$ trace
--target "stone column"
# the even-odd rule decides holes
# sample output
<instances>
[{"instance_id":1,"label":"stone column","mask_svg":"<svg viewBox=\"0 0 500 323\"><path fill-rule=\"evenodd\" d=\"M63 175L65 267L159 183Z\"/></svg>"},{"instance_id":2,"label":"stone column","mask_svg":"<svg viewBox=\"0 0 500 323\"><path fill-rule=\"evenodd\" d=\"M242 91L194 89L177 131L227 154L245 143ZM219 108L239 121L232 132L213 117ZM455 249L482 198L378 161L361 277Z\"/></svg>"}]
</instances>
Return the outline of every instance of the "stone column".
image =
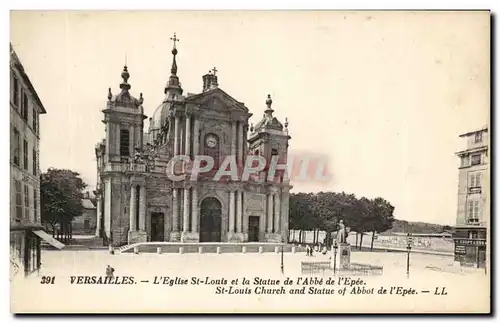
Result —
<instances>
[{"instance_id":1,"label":"stone column","mask_svg":"<svg viewBox=\"0 0 500 323\"><path fill-rule=\"evenodd\" d=\"M135 154L135 126L131 125L129 129L129 147L130 153L129 151L130 156L134 156Z\"/></svg>"},{"instance_id":2,"label":"stone column","mask_svg":"<svg viewBox=\"0 0 500 323\"><path fill-rule=\"evenodd\" d=\"M137 230L136 225L136 217L137 211L136 206L137 208L136 201L136 195L137 197L136 187L133 183L131 186L130 198L130 202L129 213L130 211L129 218L129 230L131 231L135 231Z\"/></svg>"},{"instance_id":3,"label":"stone column","mask_svg":"<svg viewBox=\"0 0 500 323\"><path fill-rule=\"evenodd\" d=\"M175 134L174 137L174 156L178 155L179 154L180 132L180 127L179 116L175 116L174 127Z\"/></svg>"},{"instance_id":4,"label":"stone column","mask_svg":"<svg viewBox=\"0 0 500 323\"><path fill-rule=\"evenodd\" d=\"M139 208L139 230L144 231L145 231L146 225L146 190L145 185L141 185L140 187L140 191L139 202L140 203Z\"/></svg>"},{"instance_id":5,"label":"stone column","mask_svg":"<svg viewBox=\"0 0 500 323\"><path fill-rule=\"evenodd\" d=\"M178 210L179 212L178 201L178 189L174 188L172 192L173 198L172 216L173 218L173 227L172 231L174 232L178 232L179 230L179 217Z\"/></svg>"},{"instance_id":6,"label":"stone column","mask_svg":"<svg viewBox=\"0 0 500 323\"><path fill-rule=\"evenodd\" d=\"M183 118L181 118L179 117L179 139L179 154L183 155L184 153L185 155L185 141L183 140L185 137L185 123L183 126Z\"/></svg>"},{"instance_id":7,"label":"stone column","mask_svg":"<svg viewBox=\"0 0 500 323\"><path fill-rule=\"evenodd\" d=\"M96 231L95 235L96 237L100 237L101 224L102 212L102 197L99 196L97 199L97 208L96 206L97 216Z\"/></svg>"},{"instance_id":8,"label":"stone column","mask_svg":"<svg viewBox=\"0 0 500 323\"><path fill-rule=\"evenodd\" d=\"M120 156L120 149L121 141L120 130L120 126L118 123L116 126L115 124L116 132L116 138L114 142L116 145L115 150L115 154L118 156Z\"/></svg>"},{"instance_id":9,"label":"stone column","mask_svg":"<svg viewBox=\"0 0 500 323\"><path fill-rule=\"evenodd\" d=\"M237 212L236 219L236 232L241 233L242 231L242 222L243 218L242 205L242 198L241 191L236 190L238 191L234 192L236 193L236 208Z\"/></svg>"},{"instance_id":10,"label":"stone column","mask_svg":"<svg viewBox=\"0 0 500 323\"><path fill-rule=\"evenodd\" d=\"M270 192L267 196L267 233L272 233L273 225L273 202L272 195Z\"/></svg>"},{"instance_id":11,"label":"stone column","mask_svg":"<svg viewBox=\"0 0 500 323\"><path fill-rule=\"evenodd\" d=\"M289 222L289 189L287 188L283 188L282 192L281 201L280 213L281 217L281 234L284 239L288 242Z\"/></svg>"},{"instance_id":12,"label":"stone column","mask_svg":"<svg viewBox=\"0 0 500 323\"><path fill-rule=\"evenodd\" d=\"M194 187L192 189L192 210L191 231L194 232L198 232L198 202L197 189L198 188Z\"/></svg>"},{"instance_id":13,"label":"stone column","mask_svg":"<svg viewBox=\"0 0 500 323\"><path fill-rule=\"evenodd\" d=\"M186 115L185 134L186 132L185 139L185 154L189 156L191 156L191 117L188 115Z\"/></svg>"},{"instance_id":14,"label":"stone column","mask_svg":"<svg viewBox=\"0 0 500 323\"><path fill-rule=\"evenodd\" d=\"M135 127L135 147L142 147L142 137L141 130L140 126L136 126L138 127ZM134 148L134 152L135 154L135 150Z\"/></svg>"},{"instance_id":15,"label":"stone column","mask_svg":"<svg viewBox=\"0 0 500 323\"><path fill-rule=\"evenodd\" d=\"M231 154L232 156L236 156L237 137L237 125L235 121L234 120L231 124L231 131L232 129L231 136L232 136L231 141Z\"/></svg>"},{"instance_id":16,"label":"stone column","mask_svg":"<svg viewBox=\"0 0 500 323\"><path fill-rule=\"evenodd\" d=\"M230 191L229 194L229 230L227 230L231 233L234 233L235 221L235 191Z\"/></svg>"},{"instance_id":17,"label":"stone column","mask_svg":"<svg viewBox=\"0 0 500 323\"><path fill-rule=\"evenodd\" d=\"M104 232L109 240L111 237L111 181L109 178L104 180L104 208L105 206L104 213L105 211L104 218Z\"/></svg>"},{"instance_id":18,"label":"stone column","mask_svg":"<svg viewBox=\"0 0 500 323\"><path fill-rule=\"evenodd\" d=\"M105 150L105 154L109 157L110 152L111 140L112 140L111 123L108 121L107 120L106 127L106 141Z\"/></svg>"},{"instance_id":19,"label":"stone column","mask_svg":"<svg viewBox=\"0 0 500 323\"><path fill-rule=\"evenodd\" d=\"M184 191L184 198L183 217L183 232L189 232L189 188L185 188Z\"/></svg>"},{"instance_id":20,"label":"stone column","mask_svg":"<svg viewBox=\"0 0 500 323\"><path fill-rule=\"evenodd\" d=\"M193 141L193 155L195 155L199 154L199 137L200 125L198 117L194 117L194 122Z\"/></svg>"},{"instance_id":21,"label":"stone column","mask_svg":"<svg viewBox=\"0 0 500 323\"><path fill-rule=\"evenodd\" d=\"M248 220L245 216L244 208L245 200L245 195L244 191L241 191L242 209L242 232L248 234Z\"/></svg>"},{"instance_id":22,"label":"stone column","mask_svg":"<svg viewBox=\"0 0 500 323\"><path fill-rule=\"evenodd\" d=\"M274 196L274 232L276 233L280 232L280 223L281 219L280 212L280 198L279 193L275 193Z\"/></svg>"},{"instance_id":23,"label":"stone column","mask_svg":"<svg viewBox=\"0 0 500 323\"><path fill-rule=\"evenodd\" d=\"M239 147L238 154L238 159L240 164L243 164L243 154L244 144L243 128L243 124L240 120L239 125L238 143Z\"/></svg>"}]
</instances>

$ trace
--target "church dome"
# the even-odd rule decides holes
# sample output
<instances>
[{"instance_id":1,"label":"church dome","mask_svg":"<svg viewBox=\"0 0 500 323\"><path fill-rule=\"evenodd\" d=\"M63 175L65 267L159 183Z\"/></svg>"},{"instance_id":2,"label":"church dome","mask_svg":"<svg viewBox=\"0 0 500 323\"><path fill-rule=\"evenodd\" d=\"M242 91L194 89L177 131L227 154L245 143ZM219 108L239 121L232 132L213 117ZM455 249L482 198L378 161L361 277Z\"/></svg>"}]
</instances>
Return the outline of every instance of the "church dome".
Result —
<instances>
[{"instance_id":1,"label":"church dome","mask_svg":"<svg viewBox=\"0 0 500 323\"><path fill-rule=\"evenodd\" d=\"M261 120L256 124L255 128L256 130L260 130L264 128L271 129L279 130L283 130L283 126L279 120L276 117L265 115L262 120Z\"/></svg>"},{"instance_id":2,"label":"church dome","mask_svg":"<svg viewBox=\"0 0 500 323\"><path fill-rule=\"evenodd\" d=\"M257 123L255 127L255 131L258 132L262 130L271 129L281 131L283 131L284 128L280 121L275 117L273 115L274 110L271 107L272 103L273 103L272 99L270 95L268 95L266 101L267 108L266 109L263 118Z\"/></svg>"},{"instance_id":3,"label":"church dome","mask_svg":"<svg viewBox=\"0 0 500 323\"><path fill-rule=\"evenodd\" d=\"M152 116L152 118L151 125L152 129L159 129L167 122L169 110L170 108L170 103L166 102L164 102L158 106Z\"/></svg>"},{"instance_id":4,"label":"church dome","mask_svg":"<svg viewBox=\"0 0 500 323\"><path fill-rule=\"evenodd\" d=\"M108 94L108 100L113 103L115 107L122 107L133 108L137 109L142 105L143 101L142 92L139 99L135 98L129 91L131 89L131 85L127 82L130 76L127 66L125 66L121 75L123 82L120 84L121 92L115 96L113 96L110 88Z\"/></svg>"}]
</instances>

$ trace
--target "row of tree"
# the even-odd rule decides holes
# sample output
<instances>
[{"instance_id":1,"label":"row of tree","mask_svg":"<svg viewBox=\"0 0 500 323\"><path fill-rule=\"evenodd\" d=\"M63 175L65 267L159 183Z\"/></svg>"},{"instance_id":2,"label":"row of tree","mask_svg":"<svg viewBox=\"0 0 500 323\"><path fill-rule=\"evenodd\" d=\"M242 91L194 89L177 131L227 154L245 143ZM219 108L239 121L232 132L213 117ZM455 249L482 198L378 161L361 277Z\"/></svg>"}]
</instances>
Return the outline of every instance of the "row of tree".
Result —
<instances>
[{"instance_id":1,"label":"row of tree","mask_svg":"<svg viewBox=\"0 0 500 323\"><path fill-rule=\"evenodd\" d=\"M329 246L333 243L332 233L337 231L340 220L343 220L346 227L349 227L351 232L356 232L356 247L358 244L358 236L360 236L359 243L359 247L361 247L364 235L368 232L378 233L383 232L391 228L395 219L393 214L394 208L389 202L382 198L378 197L373 199L369 199L364 197L358 198L353 194L326 192L321 192L317 193L299 193L291 194L290 199L290 209L289 213L290 219L289 229L299 230L299 242L303 242L304 237L302 233L305 231L313 231L314 235L314 243L319 242L319 231L326 231L326 237L324 242ZM371 248L373 248L373 242L375 234L372 234Z\"/></svg>"},{"instance_id":2,"label":"row of tree","mask_svg":"<svg viewBox=\"0 0 500 323\"><path fill-rule=\"evenodd\" d=\"M76 217L82 215L83 209L82 202L83 196L83 191L87 186L80 177L79 173L65 169L58 169L50 168L46 172L41 174L40 192L41 198L41 217L42 223L48 232L52 232L53 236L66 243L72 236L72 220Z\"/></svg>"}]
</instances>

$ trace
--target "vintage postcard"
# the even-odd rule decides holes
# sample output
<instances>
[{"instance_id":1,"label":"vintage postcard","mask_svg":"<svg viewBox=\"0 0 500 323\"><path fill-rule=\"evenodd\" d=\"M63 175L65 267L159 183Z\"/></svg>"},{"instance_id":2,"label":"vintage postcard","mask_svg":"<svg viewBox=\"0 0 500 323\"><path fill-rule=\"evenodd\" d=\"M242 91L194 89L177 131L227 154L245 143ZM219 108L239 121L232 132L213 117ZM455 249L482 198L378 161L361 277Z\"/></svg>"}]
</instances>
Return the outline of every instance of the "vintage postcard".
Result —
<instances>
[{"instance_id":1,"label":"vintage postcard","mask_svg":"<svg viewBox=\"0 0 500 323\"><path fill-rule=\"evenodd\" d=\"M11 311L15 313L490 313L490 11L12 11L10 41L10 265Z\"/></svg>"}]
</instances>

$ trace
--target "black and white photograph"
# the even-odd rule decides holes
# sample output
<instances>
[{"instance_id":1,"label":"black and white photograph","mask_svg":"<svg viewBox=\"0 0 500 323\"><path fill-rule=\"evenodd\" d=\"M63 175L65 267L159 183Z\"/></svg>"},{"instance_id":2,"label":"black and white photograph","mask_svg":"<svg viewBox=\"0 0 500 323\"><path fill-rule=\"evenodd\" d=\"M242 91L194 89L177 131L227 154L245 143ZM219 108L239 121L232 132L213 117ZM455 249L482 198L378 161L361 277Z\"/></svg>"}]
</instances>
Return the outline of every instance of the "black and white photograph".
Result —
<instances>
[{"instance_id":1,"label":"black and white photograph","mask_svg":"<svg viewBox=\"0 0 500 323\"><path fill-rule=\"evenodd\" d=\"M296 11L68 10L14 10L10 12L10 190L10 307L12 313L318 313L357 314L380 313L490 313L491 274L490 185L490 78L491 13L487 10L439 11Z\"/></svg>"}]
</instances>

